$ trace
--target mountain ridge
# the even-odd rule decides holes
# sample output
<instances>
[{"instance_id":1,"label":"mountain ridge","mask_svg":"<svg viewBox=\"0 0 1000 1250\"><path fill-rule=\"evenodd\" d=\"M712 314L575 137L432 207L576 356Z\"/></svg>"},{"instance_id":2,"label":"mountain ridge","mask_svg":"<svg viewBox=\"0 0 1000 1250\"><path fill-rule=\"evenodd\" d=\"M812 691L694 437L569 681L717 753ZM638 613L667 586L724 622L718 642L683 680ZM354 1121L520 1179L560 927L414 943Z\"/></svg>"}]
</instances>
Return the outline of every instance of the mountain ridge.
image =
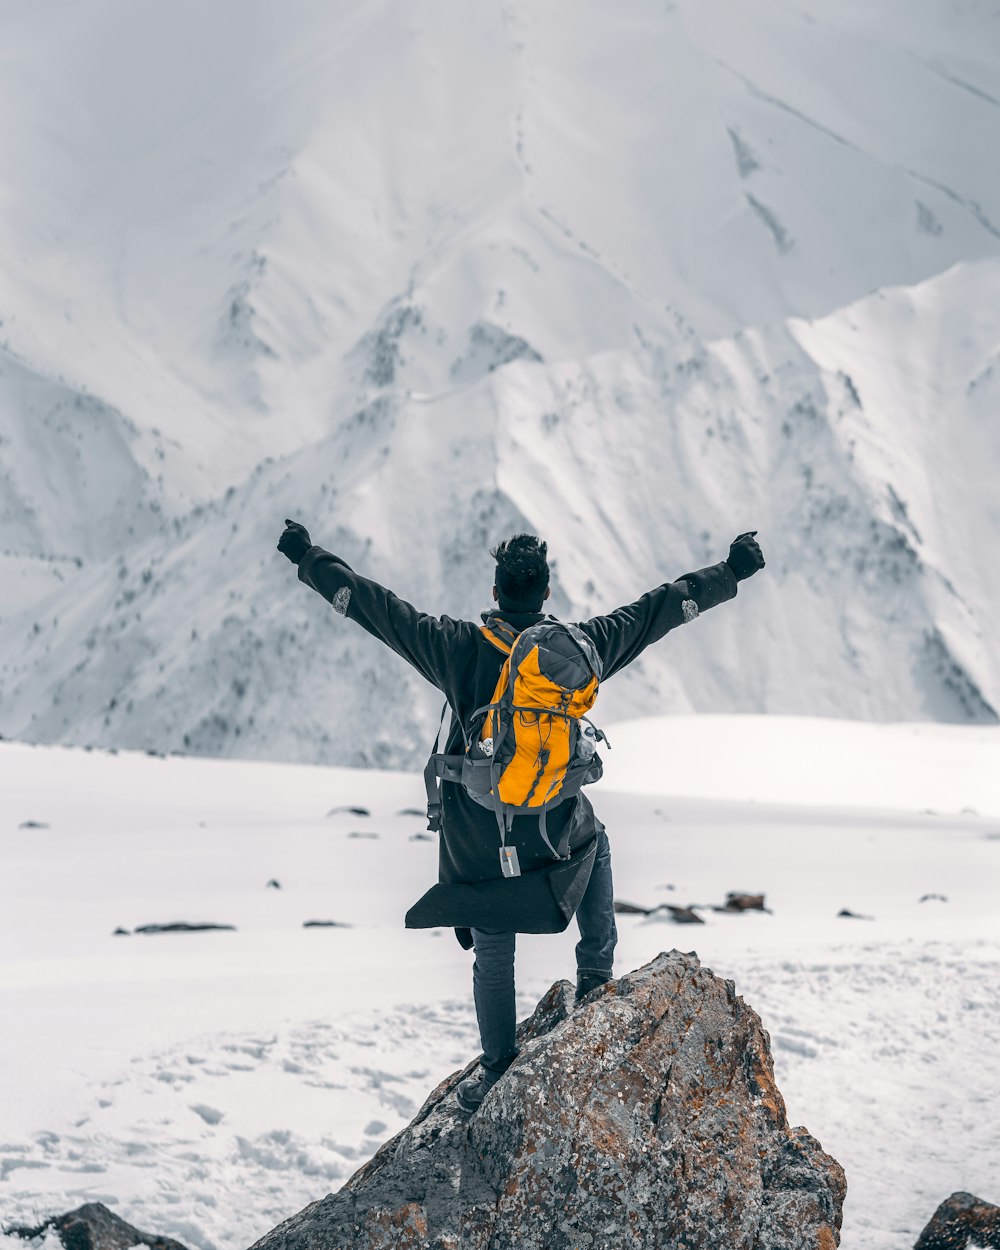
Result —
<instances>
[{"instance_id":1,"label":"mountain ridge","mask_svg":"<svg viewBox=\"0 0 1000 1250\"><path fill-rule=\"evenodd\" d=\"M398 10L372 0L340 13L300 0L282 17L230 3L147 20L116 2L82 7L62 31L22 13L4 18L15 67L1 92L19 125L0 213L5 285L0 317L0 731L6 738L409 766L426 750L437 700L409 673L306 597L273 549L284 516L296 516L320 542L429 611L472 616L489 603L490 545L515 527L543 532L555 558L553 609L572 618L608 610L666 579L722 558L734 533L757 527L769 565L732 605L658 646L601 695L608 720L669 710L768 711L854 717L996 721L1000 698L1000 592L985 573L1000 520L991 485L1000 457L996 427L1000 189L976 154L1000 136L987 52L994 34L986 16L945 2L866 13L861 6L764 5L751 23L738 5L578 6L573 23L513 2L471 12L448 0Z\"/></svg>"}]
</instances>

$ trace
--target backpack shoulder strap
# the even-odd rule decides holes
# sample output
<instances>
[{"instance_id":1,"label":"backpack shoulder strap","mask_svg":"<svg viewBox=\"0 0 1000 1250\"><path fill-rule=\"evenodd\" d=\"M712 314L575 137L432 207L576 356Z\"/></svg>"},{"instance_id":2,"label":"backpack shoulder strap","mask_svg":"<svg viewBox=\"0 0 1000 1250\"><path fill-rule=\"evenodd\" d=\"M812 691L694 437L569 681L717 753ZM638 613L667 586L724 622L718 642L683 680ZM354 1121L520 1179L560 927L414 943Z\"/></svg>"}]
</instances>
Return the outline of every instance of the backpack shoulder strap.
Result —
<instances>
[{"instance_id":1,"label":"backpack shoulder strap","mask_svg":"<svg viewBox=\"0 0 1000 1250\"><path fill-rule=\"evenodd\" d=\"M480 631L484 638L504 654L509 656L518 636L518 631L506 622L496 618L488 625L481 626Z\"/></svg>"}]
</instances>

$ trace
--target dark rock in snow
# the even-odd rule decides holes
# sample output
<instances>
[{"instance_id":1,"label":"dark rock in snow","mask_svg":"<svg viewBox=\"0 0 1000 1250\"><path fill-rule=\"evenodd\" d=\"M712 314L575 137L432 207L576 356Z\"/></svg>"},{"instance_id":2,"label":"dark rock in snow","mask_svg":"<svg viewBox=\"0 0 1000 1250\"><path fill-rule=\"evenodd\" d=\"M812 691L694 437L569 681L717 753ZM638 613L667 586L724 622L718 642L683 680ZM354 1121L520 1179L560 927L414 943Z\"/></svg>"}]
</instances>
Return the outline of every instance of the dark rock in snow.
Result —
<instances>
[{"instance_id":1,"label":"dark rock in snow","mask_svg":"<svg viewBox=\"0 0 1000 1250\"><path fill-rule=\"evenodd\" d=\"M646 908L620 900L614 900L614 912L621 914L640 914L646 916L667 916L677 923L705 924L704 920L697 914L691 906L683 907L667 904L660 904L651 908Z\"/></svg>"},{"instance_id":2,"label":"dark rock in snow","mask_svg":"<svg viewBox=\"0 0 1000 1250\"><path fill-rule=\"evenodd\" d=\"M740 912L751 910L767 911L764 894L751 894L735 892L728 892L722 910Z\"/></svg>"},{"instance_id":3,"label":"dark rock in snow","mask_svg":"<svg viewBox=\"0 0 1000 1250\"><path fill-rule=\"evenodd\" d=\"M435 836L427 832L418 832L410 836L409 840L428 841L433 841Z\"/></svg>"},{"instance_id":4,"label":"dark rock in snow","mask_svg":"<svg viewBox=\"0 0 1000 1250\"><path fill-rule=\"evenodd\" d=\"M134 1246L147 1246L152 1250L186 1250L183 1244L171 1238L140 1231L117 1216L102 1203L95 1202L86 1204L61 1216L54 1217L35 1227L7 1227L5 1232L27 1239L41 1238L50 1229L55 1231L66 1250L127 1250Z\"/></svg>"},{"instance_id":5,"label":"dark rock in snow","mask_svg":"<svg viewBox=\"0 0 1000 1250\"><path fill-rule=\"evenodd\" d=\"M350 924L333 920L309 920L303 923L303 927L327 927L348 928L352 927Z\"/></svg>"},{"instance_id":6,"label":"dark rock in snow","mask_svg":"<svg viewBox=\"0 0 1000 1250\"><path fill-rule=\"evenodd\" d=\"M365 831L352 831L347 834L347 838L356 839L378 840L380 836L378 833Z\"/></svg>"},{"instance_id":7,"label":"dark rock in snow","mask_svg":"<svg viewBox=\"0 0 1000 1250\"><path fill-rule=\"evenodd\" d=\"M130 935L130 931L124 928L119 926L113 931L112 936L126 935Z\"/></svg>"},{"instance_id":8,"label":"dark rock in snow","mask_svg":"<svg viewBox=\"0 0 1000 1250\"><path fill-rule=\"evenodd\" d=\"M50 828L49 823L30 819L20 822L18 829L46 829Z\"/></svg>"},{"instance_id":9,"label":"dark rock in snow","mask_svg":"<svg viewBox=\"0 0 1000 1250\"><path fill-rule=\"evenodd\" d=\"M935 901L946 902L948 901L947 897L939 893L929 893L920 897L919 902L923 903L927 901Z\"/></svg>"},{"instance_id":10,"label":"dark rock in snow","mask_svg":"<svg viewBox=\"0 0 1000 1250\"><path fill-rule=\"evenodd\" d=\"M371 814L370 810L362 806L342 805L330 809L327 813L327 817L331 817L340 814L349 814L358 817L369 817Z\"/></svg>"},{"instance_id":11,"label":"dark rock in snow","mask_svg":"<svg viewBox=\"0 0 1000 1250\"><path fill-rule=\"evenodd\" d=\"M705 922L692 907L683 907L667 904L662 904L655 911L666 914L676 923L683 924L704 924Z\"/></svg>"},{"instance_id":12,"label":"dark rock in snow","mask_svg":"<svg viewBox=\"0 0 1000 1250\"><path fill-rule=\"evenodd\" d=\"M642 1248L646 1250L833 1250L838 1244L846 1185L843 1170L803 1128L791 1128L774 1077L768 1034L732 986L701 966L695 956L674 951L596 992L574 1011L572 986L566 981L555 984L519 1029L520 1055L474 1116L465 1118L456 1107L455 1087L477 1064L442 1081L409 1126L383 1146L338 1192L311 1204L257 1241L253 1250L546 1250Z\"/></svg>"},{"instance_id":13,"label":"dark rock in snow","mask_svg":"<svg viewBox=\"0 0 1000 1250\"><path fill-rule=\"evenodd\" d=\"M176 922L164 924L149 924L136 927L135 933L151 934L173 932L190 932L214 930L222 930L235 931L236 926L225 924Z\"/></svg>"},{"instance_id":14,"label":"dark rock in snow","mask_svg":"<svg viewBox=\"0 0 1000 1250\"><path fill-rule=\"evenodd\" d=\"M837 913L837 918L852 918L866 920L873 920L874 917L853 912L850 909L844 908Z\"/></svg>"},{"instance_id":15,"label":"dark rock in snow","mask_svg":"<svg viewBox=\"0 0 1000 1250\"><path fill-rule=\"evenodd\" d=\"M400 810L396 815L418 818L426 817L426 812L420 809L409 807Z\"/></svg>"},{"instance_id":16,"label":"dark rock in snow","mask_svg":"<svg viewBox=\"0 0 1000 1250\"><path fill-rule=\"evenodd\" d=\"M984 1250L1000 1250L1000 1208L966 1192L956 1192L940 1204L915 1244L914 1250L962 1250L973 1245Z\"/></svg>"},{"instance_id":17,"label":"dark rock in snow","mask_svg":"<svg viewBox=\"0 0 1000 1250\"><path fill-rule=\"evenodd\" d=\"M275 879L270 879L266 884L265 888L280 889L282 888L279 881Z\"/></svg>"}]
</instances>

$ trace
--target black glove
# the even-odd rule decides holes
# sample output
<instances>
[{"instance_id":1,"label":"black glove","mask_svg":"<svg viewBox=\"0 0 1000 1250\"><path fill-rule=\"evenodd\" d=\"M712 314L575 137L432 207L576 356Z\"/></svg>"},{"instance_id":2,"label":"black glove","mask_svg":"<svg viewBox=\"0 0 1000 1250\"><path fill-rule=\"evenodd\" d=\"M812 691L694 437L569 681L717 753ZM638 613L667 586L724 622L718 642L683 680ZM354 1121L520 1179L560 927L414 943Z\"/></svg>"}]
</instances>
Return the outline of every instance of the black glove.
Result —
<instances>
[{"instance_id":1,"label":"black glove","mask_svg":"<svg viewBox=\"0 0 1000 1250\"><path fill-rule=\"evenodd\" d=\"M739 535L731 544L726 563L738 581L746 579L766 565L760 548L755 539L756 530Z\"/></svg>"},{"instance_id":2,"label":"black glove","mask_svg":"<svg viewBox=\"0 0 1000 1250\"><path fill-rule=\"evenodd\" d=\"M286 527L278 541L277 549L285 555L289 560L298 565L304 555L312 545L309 534L305 527L286 518L285 523Z\"/></svg>"}]
</instances>

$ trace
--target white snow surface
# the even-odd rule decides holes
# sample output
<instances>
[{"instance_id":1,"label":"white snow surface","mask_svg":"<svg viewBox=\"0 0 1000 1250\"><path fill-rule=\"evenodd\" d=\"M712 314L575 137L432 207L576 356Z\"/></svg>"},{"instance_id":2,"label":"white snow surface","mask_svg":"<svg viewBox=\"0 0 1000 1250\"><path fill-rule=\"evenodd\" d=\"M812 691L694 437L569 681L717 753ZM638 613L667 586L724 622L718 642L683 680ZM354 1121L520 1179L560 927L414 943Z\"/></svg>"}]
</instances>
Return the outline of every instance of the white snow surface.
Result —
<instances>
[{"instance_id":1,"label":"white snow surface","mask_svg":"<svg viewBox=\"0 0 1000 1250\"><path fill-rule=\"evenodd\" d=\"M403 930L402 914L436 877L436 842L419 838L423 783L417 774L101 752L4 742L0 750L0 1210L4 1224L36 1222L89 1200L101 1200L140 1228L177 1237L195 1250L233 1250L345 1181L387 1137L406 1124L437 1082L477 1054L469 958L449 932ZM620 741L670 748L660 794L629 791L623 766L595 788L594 801L612 840L617 897L642 905L701 904L705 925L681 929L658 916L619 916L619 974L666 950L692 948L758 1011L771 1037L778 1081L793 1124L804 1124L847 1169L844 1250L891 1250L910 1246L940 1200L960 1188L1000 1201L1000 911L1000 815L955 743L994 777L1000 774L998 730L950 728L933 778L924 775L940 725L879 727L892 807L877 805L860 761L874 750L871 725L748 717L695 722L679 735L674 720L615 726ZM517 973L521 1014L573 966L573 929L560 936L519 938ZM233 924L236 931L113 936L114 928L181 920ZM820 741L840 760L840 785L805 793ZM765 892L768 914L724 914L711 910L731 890ZM768 752L781 750L795 803L775 803ZM748 753L760 761L759 778L742 769ZM341 927L303 928L309 919L338 921ZM24 1245L0 1234L3 1250Z\"/></svg>"},{"instance_id":2,"label":"white snow surface","mask_svg":"<svg viewBox=\"0 0 1000 1250\"><path fill-rule=\"evenodd\" d=\"M1000 460L1000 163L1000 9L964 0L733 0L504 2L261 0L56 0L2 6L0 39L0 731L6 738L334 763L412 766L426 748L435 702L415 677L307 594L274 546L286 515L304 521L318 541L431 612L470 616L489 603L491 543L521 525L548 537L555 562L553 609L574 619L609 609L686 570L722 558L737 531L758 528L768 568L731 604L646 656L601 695L606 718L697 711L995 723L1000 705L1000 583L995 568Z\"/></svg>"}]
</instances>

